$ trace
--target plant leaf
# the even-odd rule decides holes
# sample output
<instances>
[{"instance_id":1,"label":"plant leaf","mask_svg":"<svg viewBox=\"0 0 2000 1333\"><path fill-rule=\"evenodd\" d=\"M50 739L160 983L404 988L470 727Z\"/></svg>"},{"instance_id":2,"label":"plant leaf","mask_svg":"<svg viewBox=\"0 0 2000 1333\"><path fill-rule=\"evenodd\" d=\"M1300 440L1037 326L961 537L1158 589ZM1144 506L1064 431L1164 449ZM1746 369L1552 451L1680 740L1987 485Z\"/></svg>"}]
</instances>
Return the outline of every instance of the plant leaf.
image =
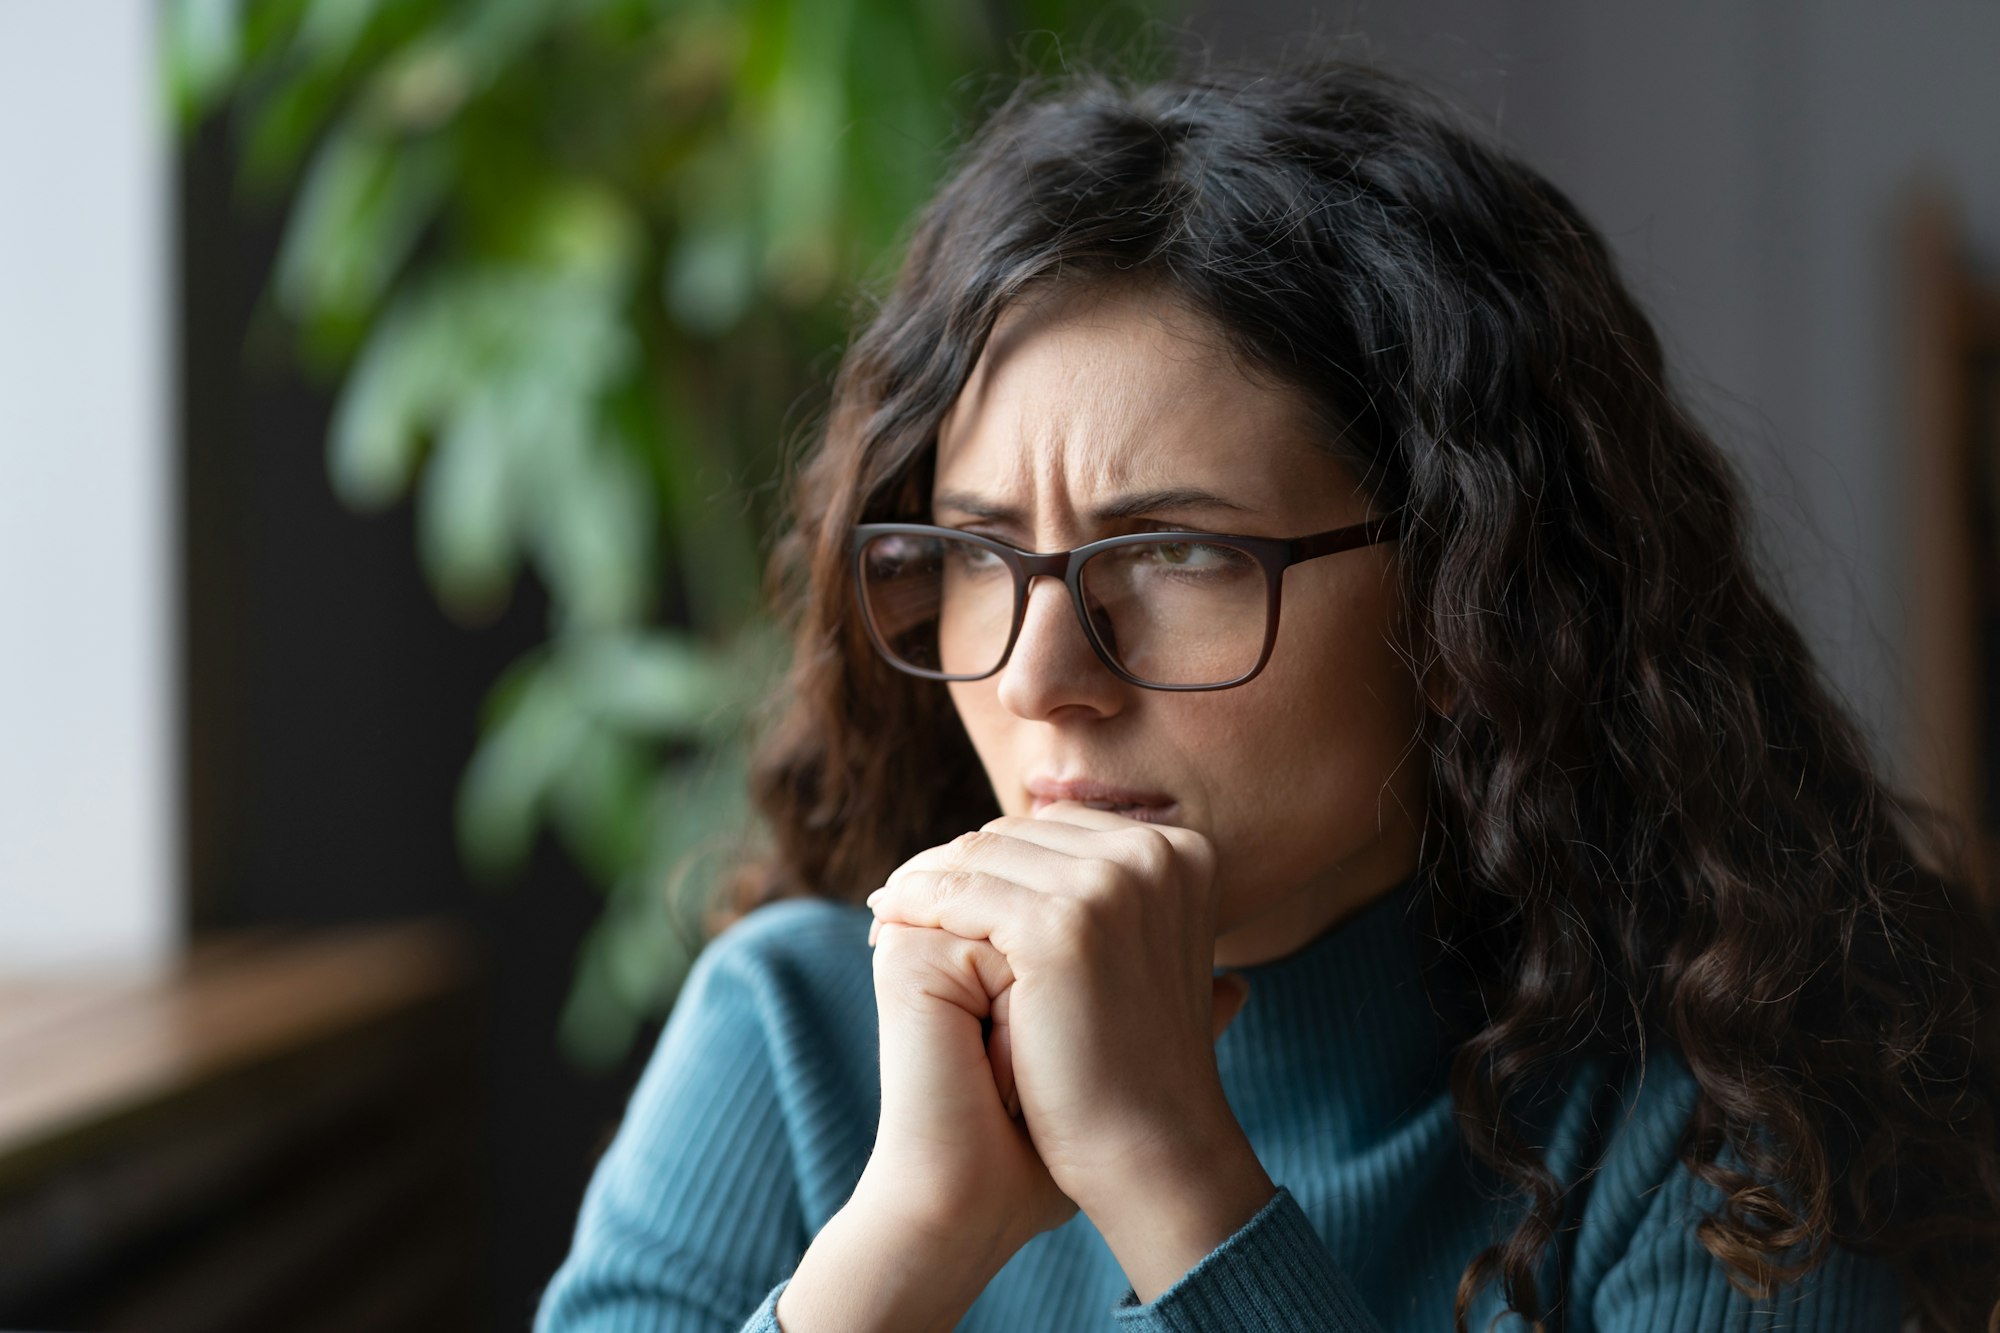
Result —
<instances>
[{"instance_id":1,"label":"plant leaf","mask_svg":"<svg viewBox=\"0 0 2000 1333\"><path fill-rule=\"evenodd\" d=\"M281 310L306 326L353 319L373 310L446 194L452 172L450 143L435 137L400 143L380 142L351 129L339 129L316 154L285 232L275 275L275 290Z\"/></svg>"}]
</instances>

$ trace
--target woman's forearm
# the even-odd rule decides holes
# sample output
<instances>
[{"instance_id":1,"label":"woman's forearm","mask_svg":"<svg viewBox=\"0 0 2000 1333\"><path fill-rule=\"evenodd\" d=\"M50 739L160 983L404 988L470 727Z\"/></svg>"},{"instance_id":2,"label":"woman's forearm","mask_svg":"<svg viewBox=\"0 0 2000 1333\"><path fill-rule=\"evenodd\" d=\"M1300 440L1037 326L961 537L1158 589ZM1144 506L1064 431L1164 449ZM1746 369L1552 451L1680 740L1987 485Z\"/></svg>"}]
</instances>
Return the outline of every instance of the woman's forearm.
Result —
<instances>
[{"instance_id":1,"label":"woman's forearm","mask_svg":"<svg viewBox=\"0 0 2000 1333\"><path fill-rule=\"evenodd\" d=\"M1110 1191L1110 1202L1087 1209L1142 1304L1151 1302L1264 1208L1277 1189L1232 1116L1225 1131L1186 1150L1169 1151L1154 1160L1129 1162L1130 1179Z\"/></svg>"},{"instance_id":2,"label":"woman's forearm","mask_svg":"<svg viewBox=\"0 0 2000 1333\"><path fill-rule=\"evenodd\" d=\"M997 1246L943 1222L923 1221L898 1208L878 1206L858 1193L816 1235L781 1296L775 1312L783 1333L922 1333L952 1330L1017 1247Z\"/></svg>"}]
</instances>

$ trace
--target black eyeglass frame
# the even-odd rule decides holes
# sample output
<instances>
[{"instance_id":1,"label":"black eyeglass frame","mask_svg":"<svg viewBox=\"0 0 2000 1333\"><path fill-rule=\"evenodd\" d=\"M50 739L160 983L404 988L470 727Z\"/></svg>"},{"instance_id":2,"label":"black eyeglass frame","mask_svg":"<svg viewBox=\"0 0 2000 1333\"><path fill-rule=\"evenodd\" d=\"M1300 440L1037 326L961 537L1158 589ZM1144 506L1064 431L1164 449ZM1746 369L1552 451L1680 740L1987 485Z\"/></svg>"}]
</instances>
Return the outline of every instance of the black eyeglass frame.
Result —
<instances>
[{"instance_id":1,"label":"black eyeglass frame","mask_svg":"<svg viewBox=\"0 0 2000 1333\"><path fill-rule=\"evenodd\" d=\"M1024 551L986 535L938 525L898 522L856 524L851 533L852 578L856 602L866 631L877 652L892 666L911 675L942 681L974 681L992 676L1006 666L1025 618L1027 592L1034 576L1045 575L1062 579L1088 643L1104 665L1120 679L1143 688L1173 691L1207 691L1245 684L1264 669L1276 641L1284 570L1295 564L1395 539L1401 532L1401 515L1387 515L1322 532L1288 539L1194 531L1157 531L1109 537L1064 551L1037 554ZM1265 572L1267 587L1266 630L1257 661L1246 673L1216 684L1166 684L1143 680L1122 667L1098 637L1084 602L1079 575L1086 561L1098 553L1118 546L1175 541L1230 546L1250 554ZM871 539L889 535L947 537L968 541L995 554L1010 570L1014 583L1014 606L1007 643L995 666L983 673L953 674L915 667L899 659L886 643L867 605L863 553Z\"/></svg>"}]
</instances>

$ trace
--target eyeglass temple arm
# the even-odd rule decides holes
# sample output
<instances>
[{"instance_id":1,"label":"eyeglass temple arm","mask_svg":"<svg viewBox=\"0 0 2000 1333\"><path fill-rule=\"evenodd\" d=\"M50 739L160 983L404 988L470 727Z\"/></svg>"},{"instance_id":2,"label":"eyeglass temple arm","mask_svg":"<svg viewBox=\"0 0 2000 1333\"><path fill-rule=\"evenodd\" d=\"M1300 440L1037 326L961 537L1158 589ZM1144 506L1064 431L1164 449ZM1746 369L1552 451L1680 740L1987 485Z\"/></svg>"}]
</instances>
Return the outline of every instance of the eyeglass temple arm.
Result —
<instances>
[{"instance_id":1,"label":"eyeglass temple arm","mask_svg":"<svg viewBox=\"0 0 2000 1333\"><path fill-rule=\"evenodd\" d=\"M1399 535L1401 528L1401 516L1392 514L1375 518L1327 532L1297 539L1292 543L1291 556L1293 562L1377 543Z\"/></svg>"}]
</instances>

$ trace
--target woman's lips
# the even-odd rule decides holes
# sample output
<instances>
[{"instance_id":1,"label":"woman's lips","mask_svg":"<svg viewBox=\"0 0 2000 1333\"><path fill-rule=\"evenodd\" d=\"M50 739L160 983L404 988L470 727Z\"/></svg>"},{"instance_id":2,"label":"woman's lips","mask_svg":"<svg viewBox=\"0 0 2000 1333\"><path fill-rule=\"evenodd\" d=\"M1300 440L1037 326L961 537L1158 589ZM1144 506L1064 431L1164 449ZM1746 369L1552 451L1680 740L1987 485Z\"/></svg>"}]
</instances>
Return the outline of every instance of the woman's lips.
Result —
<instances>
[{"instance_id":1,"label":"woman's lips","mask_svg":"<svg viewBox=\"0 0 2000 1333\"><path fill-rule=\"evenodd\" d=\"M1093 808L1107 809L1137 821L1164 824L1174 824L1178 808L1178 803L1117 805L1109 802L1091 801L1078 801ZM1077 798L1053 798L1035 795L1031 800L1031 814L1036 813L1060 799L1073 800Z\"/></svg>"},{"instance_id":2,"label":"woman's lips","mask_svg":"<svg viewBox=\"0 0 2000 1333\"><path fill-rule=\"evenodd\" d=\"M1132 788L1082 775L1059 778L1048 774L1037 774L1026 780L1025 789L1030 798L1030 809L1032 814L1057 801L1068 800L1096 808L1111 810L1142 822L1172 823L1179 804L1168 794L1153 790Z\"/></svg>"}]
</instances>

